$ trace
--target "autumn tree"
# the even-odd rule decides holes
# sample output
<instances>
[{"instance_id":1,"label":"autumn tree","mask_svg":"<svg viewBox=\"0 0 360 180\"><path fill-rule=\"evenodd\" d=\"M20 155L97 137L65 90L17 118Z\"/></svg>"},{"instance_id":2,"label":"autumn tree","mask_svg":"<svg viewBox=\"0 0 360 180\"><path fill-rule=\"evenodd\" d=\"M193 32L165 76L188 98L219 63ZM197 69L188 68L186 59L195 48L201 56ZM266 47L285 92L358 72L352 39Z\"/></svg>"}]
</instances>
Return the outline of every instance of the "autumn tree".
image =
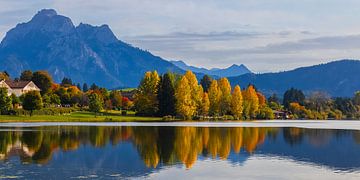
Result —
<instances>
[{"instance_id":1,"label":"autumn tree","mask_svg":"<svg viewBox=\"0 0 360 180\"><path fill-rule=\"evenodd\" d=\"M50 89L52 85L53 81L52 78L47 71L38 71L34 73L32 77L32 81L41 89L41 93L42 95L47 93Z\"/></svg>"},{"instance_id":2,"label":"autumn tree","mask_svg":"<svg viewBox=\"0 0 360 180\"><path fill-rule=\"evenodd\" d=\"M135 106L138 115L149 116L154 116L158 111L158 102L157 98L158 88L160 78L157 72L153 71L154 72L146 72L141 82L135 95Z\"/></svg>"},{"instance_id":3,"label":"autumn tree","mask_svg":"<svg viewBox=\"0 0 360 180\"><path fill-rule=\"evenodd\" d=\"M227 78L222 78L218 80L218 85L221 95L219 101L220 113L221 115L225 115L229 113L230 112L231 100L231 86Z\"/></svg>"},{"instance_id":4,"label":"autumn tree","mask_svg":"<svg viewBox=\"0 0 360 180\"><path fill-rule=\"evenodd\" d=\"M183 76L179 83L178 83L175 94L176 100L176 109L177 113L183 117L185 119L191 119L192 117L195 113L197 108L196 103L192 98L192 94L191 89L189 85L189 82L186 76Z\"/></svg>"},{"instance_id":5,"label":"autumn tree","mask_svg":"<svg viewBox=\"0 0 360 180\"><path fill-rule=\"evenodd\" d=\"M6 114L11 108L11 101L12 101L10 97L9 98L7 88L0 88L0 114Z\"/></svg>"},{"instance_id":6,"label":"autumn tree","mask_svg":"<svg viewBox=\"0 0 360 180\"><path fill-rule=\"evenodd\" d=\"M243 112L245 119L252 119L256 117L256 114L259 108L259 100L256 92L253 86L251 85L249 85L247 89L246 89L242 92L243 100Z\"/></svg>"},{"instance_id":7,"label":"autumn tree","mask_svg":"<svg viewBox=\"0 0 360 180\"><path fill-rule=\"evenodd\" d=\"M259 92L257 92L257 96L259 100L259 106L261 107L266 105L266 97L262 94Z\"/></svg>"},{"instance_id":8,"label":"autumn tree","mask_svg":"<svg viewBox=\"0 0 360 180\"><path fill-rule=\"evenodd\" d=\"M39 92L37 91L30 91L24 95L23 104L23 109L26 110L30 111L30 116L32 116L34 110L39 110L43 107L43 103L42 98Z\"/></svg>"},{"instance_id":9,"label":"autumn tree","mask_svg":"<svg viewBox=\"0 0 360 180\"><path fill-rule=\"evenodd\" d=\"M167 73L165 73L161 78L158 92L159 110L159 115L161 116L172 115L172 116L176 114L176 106L175 108L176 103L175 94L174 79L173 74Z\"/></svg>"},{"instance_id":10,"label":"autumn tree","mask_svg":"<svg viewBox=\"0 0 360 180\"><path fill-rule=\"evenodd\" d=\"M204 92L208 92L208 90L210 87L211 83L213 79L208 75L204 75L202 79L201 78L200 83L204 91Z\"/></svg>"},{"instance_id":11,"label":"autumn tree","mask_svg":"<svg viewBox=\"0 0 360 180\"><path fill-rule=\"evenodd\" d=\"M233 91L231 99L231 112L236 119L240 119L242 117L243 107L243 98L241 92L240 86L238 85L236 85Z\"/></svg>"},{"instance_id":12,"label":"autumn tree","mask_svg":"<svg viewBox=\"0 0 360 180\"><path fill-rule=\"evenodd\" d=\"M202 100L202 96L203 90L201 86L202 85L199 85L196 77L195 74L190 71L187 71L184 76L187 78L188 82L188 86L190 87L191 95L191 99L196 105L196 109L198 113L200 110Z\"/></svg>"},{"instance_id":13,"label":"autumn tree","mask_svg":"<svg viewBox=\"0 0 360 180\"><path fill-rule=\"evenodd\" d=\"M26 70L22 72L20 76L20 80L23 81L31 81L33 76L33 72L30 70Z\"/></svg>"},{"instance_id":14,"label":"autumn tree","mask_svg":"<svg viewBox=\"0 0 360 180\"><path fill-rule=\"evenodd\" d=\"M10 78L9 74L5 71L1 72L0 73L0 80L9 80Z\"/></svg>"},{"instance_id":15,"label":"autumn tree","mask_svg":"<svg viewBox=\"0 0 360 180\"><path fill-rule=\"evenodd\" d=\"M204 116L207 116L209 114L210 102L209 98L208 93L204 92L203 94L202 101L201 112L200 114Z\"/></svg>"},{"instance_id":16,"label":"autumn tree","mask_svg":"<svg viewBox=\"0 0 360 180\"><path fill-rule=\"evenodd\" d=\"M216 80L213 80L210 86L208 91L210 104L209 113L211 115L218 115L220 111L220 107L219 104L221 96L221 92L218 87L218 84Z\"/></svg>"},{"instance_id":17,"label":"autumn tree","mask_svg":"<svg viewBox=\"0 0 360 180\"><path fill-rule=\"evenodd\" d=\"M122 96L120 91L114 90L112 92L111 90L109 97L113 107L118 108L120 108L122 104Z\"/></svg>"}]
</instances>

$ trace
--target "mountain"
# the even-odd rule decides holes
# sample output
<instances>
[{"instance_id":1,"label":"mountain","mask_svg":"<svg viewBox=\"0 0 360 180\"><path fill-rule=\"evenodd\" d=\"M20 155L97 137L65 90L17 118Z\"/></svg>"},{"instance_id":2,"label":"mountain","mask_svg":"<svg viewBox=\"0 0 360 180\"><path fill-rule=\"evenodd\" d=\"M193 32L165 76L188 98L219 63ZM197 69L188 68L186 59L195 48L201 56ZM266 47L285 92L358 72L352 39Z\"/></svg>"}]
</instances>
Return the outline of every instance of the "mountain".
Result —
<instances>
[{"instance_id":1,"label":"mountain","mask_svg":"<svg viewBox=\"0 0 360 180\"><path fill-rule=\"evenodd\" d=\"M108 25L94 26L82 23L75 27L70 18L57 14L56 10L48 9L40 10L29 22L19 24L14 28L7 32L5 38L1 41L0 48L0 70L6 70L13 77L18 77L23 70L48 70L56 82L60 82L64 76L72 78L73 82L86 83L90 84L95 83L101 86L109 88L120 87L136 87L145 71L156 70L160 73L164 73L170 71L183 73L184 71L171 63L163 59L148 52L132 46L117 39L111 30Z\"/></svg>"},{"instance_id":2,"label":"mountain","mask_svg":"<svg viewBox=\"0 0 360 180\"><path fill-rule=\"evenodd\" d=\"M190 70L194 72L211 75L219 77L226 77L237 76L249 73L251 73L251 71L244 65L243 64L239 65L233 64L233 65L229 67L224 69L214 68L209 70L209 69L192 66L187 65L185 62L181 61L169 61L178 67L184 70Z\"/></svg>"},{"instance_id":3,"label":"mountain","mask_svg":"<svg viewBox=\"0 0 360 180\"><path fill-rule=\"evenodd\" d=\"M360 61L356 60L341 60L323 64L308 67L304 67L289 71L275 73L253 74L247 74L235 77L230 77L229 80L232 85L239 84L243 87L247 86L249 84L254 84L259 90L267 95L274 93L281 95L288 89L292 87L303 90L307 94L313 91L323 91L334 97L339 97L343 96L348 97L353 96L354 92L360 90Z\"/></svg>"}]
</instances>

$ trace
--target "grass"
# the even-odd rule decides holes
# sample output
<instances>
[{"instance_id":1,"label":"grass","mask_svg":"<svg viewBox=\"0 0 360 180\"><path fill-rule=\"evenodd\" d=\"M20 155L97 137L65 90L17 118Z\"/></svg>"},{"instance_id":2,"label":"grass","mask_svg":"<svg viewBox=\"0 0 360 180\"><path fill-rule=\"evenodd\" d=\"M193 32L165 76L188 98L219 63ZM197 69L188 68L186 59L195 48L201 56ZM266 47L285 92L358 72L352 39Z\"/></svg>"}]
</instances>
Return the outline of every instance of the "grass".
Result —
<instances>
[{"instance_id":1,"label":"grass","mask_svg":"<svg viewBox=\"0 0 360 180\"><path fill-rule=\"evenodd\" d=\"M70 114L64 115L45 115L23 116L0 115L0 122L158 122L163 121L163 119L158 117L139 117L134 115L134 113L129 113L129 115L123 116L117 111L115 111L103 112L102 115L97 115L99 116L95 117L94 113L81 111L82 112L74 112Z\"/></svg>"}]
</instances>

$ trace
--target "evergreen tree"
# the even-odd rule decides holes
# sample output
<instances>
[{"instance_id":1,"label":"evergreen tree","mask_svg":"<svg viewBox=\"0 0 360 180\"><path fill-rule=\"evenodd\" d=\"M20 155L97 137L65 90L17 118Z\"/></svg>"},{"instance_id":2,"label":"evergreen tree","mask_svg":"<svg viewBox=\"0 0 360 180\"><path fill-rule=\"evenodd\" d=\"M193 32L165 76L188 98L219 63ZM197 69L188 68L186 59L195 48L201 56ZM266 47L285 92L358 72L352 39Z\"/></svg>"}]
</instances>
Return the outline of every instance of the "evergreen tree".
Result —
<instances>
[{"instance_id":1,"label":"evergreen tree","mask_svg":"<svg viewBox=\"0 0 360 180\"><path fill-rule=\"evenodd\" d=\"M243 111L243 98L241 92L240 86L238 85L236 85L233 91L231 101L231 111L234 117L237 119L241 118Z\"/></svg>"},{"instance_id":2,"label":"evergreen tree","mask_svg":"<svg viewBox=\"0 0 360 180\"><path fill-rule=\"evenodd\" d=\"M87 83L84 83L83 86L82 90L84 91L82 92L87 92L88 91L88 87Z\"/></svg>"},{"instance_id":3,"label":"evergreen tree","mask_svg":"<svg viewBox=\"0 0 360 180\"><path fill-rule=\"evenodd\" d=\"M283 104L286 109L288 109L290 104L291 103L296 102L294 103L299 103L300 105L304 105L305 100L305 96L302 91L294 88L291 88L284 93Z\"/></svg>"},{"instance_id":4,"label":"evergreen tree","mask_svg":"<svg viewBox=\"0 0 360 180\"><path fill-rule=\"evenodd\" d=\"M208 92L208 90L210 86L213 79L209 76L208 75L204 75L200 82L201 85L204 91L204 92Z\"/></svg>"},{"instance_id":5,"label":"evergreen tree","mask_svg":"<svg viewBox=\"0 0 360 180\"><path fill-rule=\"evenodd\" d=\"M26 70L22 72L20 76L20 80L23 81L31 81L33 76L33 72L30 70Z\"/></svg>"},{"instance_id":6,"label":"evergreen tree","mask_svg":"<svg viewBox=\"0 0 360 180\"><path fill-rule=\"evenodd\" d=\"M176 102L175 96L174 77L169 73L165 73L162 77L160 81L159 89L158 93L159 109L159 115L161 116L172 115L172 116L176 114L176 110L175 106Z\"/></svg>"}]
</instances>

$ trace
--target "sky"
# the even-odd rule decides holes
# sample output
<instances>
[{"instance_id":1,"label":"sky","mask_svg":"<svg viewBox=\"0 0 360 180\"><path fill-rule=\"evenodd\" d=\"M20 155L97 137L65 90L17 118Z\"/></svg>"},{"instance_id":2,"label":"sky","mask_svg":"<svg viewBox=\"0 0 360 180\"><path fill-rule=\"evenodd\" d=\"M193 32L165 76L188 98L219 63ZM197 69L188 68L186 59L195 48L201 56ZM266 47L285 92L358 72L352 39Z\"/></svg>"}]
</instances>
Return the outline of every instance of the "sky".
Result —
<instances>
[{"instance_id":1,"label":"sky","mask_svg":"<svg viewBox=\"0 0 360 180\"><path fill-rule=\"evenodd\" d=\"M40 9L53 8L60 14L71 18L75 26L81 22L96 25L108 24L116 36L121 40L169 60L181 60L191 65L209 68L217 67L222 68L235 64L244 64L256 73L290 70L298 67L318 64L340 59L360 59L360 0L354 0L254 0L117 0L30 0L0 0L0 38L2 39L8 30L14 27L19 23L29 21Z\"/></svg>"}]
</instances>

